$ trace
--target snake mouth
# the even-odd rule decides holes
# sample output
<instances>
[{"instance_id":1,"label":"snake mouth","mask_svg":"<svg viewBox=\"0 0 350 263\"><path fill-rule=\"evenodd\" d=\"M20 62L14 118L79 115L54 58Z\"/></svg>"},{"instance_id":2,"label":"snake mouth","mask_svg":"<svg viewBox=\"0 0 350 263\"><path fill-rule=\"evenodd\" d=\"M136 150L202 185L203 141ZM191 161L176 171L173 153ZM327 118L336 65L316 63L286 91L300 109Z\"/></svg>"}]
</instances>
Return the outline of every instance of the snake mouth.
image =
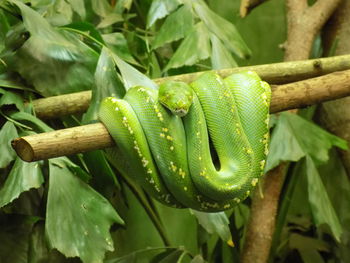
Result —
<instances>
[{"instance_id":1,"label":"snake mouth","mask_svg":"<svg viewBox=\"0 0 350 263\"><path fill-rule=\"evenodd\" d=\"M188 111L182 108L178 108L180 109L175 109L174 112L174 114L180 117L184 117L188 112Z\"/></svg>"}]
</instances>

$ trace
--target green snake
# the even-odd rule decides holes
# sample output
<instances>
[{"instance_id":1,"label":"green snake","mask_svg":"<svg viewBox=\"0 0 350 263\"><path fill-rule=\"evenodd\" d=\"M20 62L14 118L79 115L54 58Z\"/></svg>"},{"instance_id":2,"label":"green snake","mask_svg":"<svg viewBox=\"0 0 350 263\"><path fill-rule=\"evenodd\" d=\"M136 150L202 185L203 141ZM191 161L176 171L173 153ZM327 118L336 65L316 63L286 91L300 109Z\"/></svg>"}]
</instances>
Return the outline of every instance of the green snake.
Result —
<instances>
[{"instance_id":1,"label":"green snake","mask_svg":"<svg viewBox=\"0 0 350 263\"><path fill-rule=\"evenodd\" d=\"M159 90L140 86L130 88L123 99L108 97L101 102L99 117L116 143L116 147L107 150L109 157L120 172L140 185L150 195L162 203L177 208L186 207L207 212L216 212L231 208L245 199L263 174L265 162L268 151L269 129L269 109L271 94L270 86L254 72L248 71L231 75L224 79L212 72L204 73L189 85L181 82L168 81L160 85Z\"/></svg>"}]
</instances>

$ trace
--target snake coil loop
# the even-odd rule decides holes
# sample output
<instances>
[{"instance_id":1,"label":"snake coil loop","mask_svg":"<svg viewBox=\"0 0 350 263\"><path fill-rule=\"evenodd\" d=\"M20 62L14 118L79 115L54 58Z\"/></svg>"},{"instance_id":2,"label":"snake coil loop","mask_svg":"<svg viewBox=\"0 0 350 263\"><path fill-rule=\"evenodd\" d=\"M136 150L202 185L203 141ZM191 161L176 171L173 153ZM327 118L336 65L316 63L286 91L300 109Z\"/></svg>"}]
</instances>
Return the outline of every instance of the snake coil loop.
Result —
<instances>
[{"instance_id":1,"label":"snake coil loop","mask_svg":"<svg viewBox=\"0 0 350 263\"><path fill-rule=\"evenodd\" d=\"M214 212L226 210L245 199L263 174L268 149L269 131L269 110L271 94L270 86L259 78L256 73L249 71L235 74L223 79L214 73L204 73L196 80L188 86L187 84L170 82L162 84L159 91L145 87L134 87L128 90L123 99L108 97L101 102L99 117L116 143L116 148L106 150L108 157L123 176L128 176L144 188L146 192L162 203L176 208L185 207L207 212ZM212 159L210 139L220 161L214 164Z\"/></svg>"}]
</instances>

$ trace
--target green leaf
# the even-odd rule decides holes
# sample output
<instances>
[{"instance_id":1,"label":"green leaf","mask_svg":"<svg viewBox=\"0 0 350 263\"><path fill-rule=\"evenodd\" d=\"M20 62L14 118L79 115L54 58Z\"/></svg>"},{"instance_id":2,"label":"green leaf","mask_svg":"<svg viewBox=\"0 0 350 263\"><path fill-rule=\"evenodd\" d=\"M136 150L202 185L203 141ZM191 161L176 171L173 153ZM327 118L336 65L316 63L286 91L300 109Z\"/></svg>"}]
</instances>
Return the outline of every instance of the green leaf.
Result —
<instances>
[{"instance_id":1,"label":"green leaf","mask_svg":"<svg viewBox=\"0 0 350 263\"><path fill-rule=\"evenodd\" d=\"M0 251L0 255L1 263L28 263L27 257L28 249L28 239L31 232L32 226L38 219L30 216L7 214L2 213L0 216L0 238L1 242Z\"/></svg>"},{"instance_id":2,"label":"green leaf","mask_svg":"<svg viewBox=\"0 0 350 263\"><path fill-rule=\"evenodd\" d=\"M71 5L69 4L64 0L57 0L51 5L49 5L46 11L46 18L50 23L51 25L60 26L71 23L72 21L73 15L73 11Z\"/></svg>"},{"instance_id":3,"label":"green leaf","mask_svg":"<svg viewBox=\"0 0 350 263\"><path fill-rule=\"evenodd\" d=\"M16 71L17 71L40 92L46 96L75 92L90 89L93 82L93 73L98 57L97 53L82 42L77 35L61 30L55 29L39 14L19 1L14 1L21 11L25 27L29 31L31 36L17 52L15 57L7 63Z\"/></svg>"},{"instance_id":4,"label":"green leaf","mask_svg":"<svg viewBox=\"0 0 350 263\"><path fill-rule=\"evenodd\" d=\"M212 46L211 60L213 69L221 69L237 67L238 66L236 62L233 58L230 53L217 37L214 34L210 34L210 38Z\"/></svg>"},{"instance_id":5,"label":"green leaf","mask_svg":"<svg viewBox=\"0 0 350 263\"><path fill-rule=\"evenodd\" d=\"M109 230L113 223L123 224L123 221L108 201L88 185L83 182L73 175L62 158L57 158L49 160L50 175L46 217L46 231L49 242L52 248L55 248L68 257L80 257L84 263L93 262L102 262L106 251L114 251L113 242L110 235Z\"/></svg>"},{"instance_id":6,"label":"green leaf","mask_svg":"<svg viewBox=\"0 0 350 263\"><path fill-rule=\"evenodd\" d=\"M242 58L247 58L251 56L251 52L241 37L235 26L231 23L225 19L221 17L209 9L203 1L198 1L193 3L194 8L197 14L200 18L205 24L211 32L217 36L225 45L230 51L234 53L238 56Z\"/></svg>"},{"instance_id":7,"label":"green leaf","mask_svg":"<svg viewBox=\"0 0 350 263\"><path fill-rule=\"evenodd\" d=\"M88 33L90 37L91 37L99 42L103 44L104 42L104 41L101 35L97 29L96 30L95 26L90 23L86 22L76 22L65 26L60 28L67 30L65 29L69 28L67 29L73 29L80 33L81 32Z\"/></svg>"},{"instance_id":8,"label":"green leaf","mask_svg":"<svg viewBox=\"0 0 350 263\"><path fill-rule=\"evenodd\" d=\"M115 8L117 12L122 13L126 8L126 10L130 10L131 6L133 1L131 0L118 0L116 6L116 8Z\"/></svg>"},{"instance_id":9,"label":"green leaf","mask_svg":"<svg viewBox=\"0 0 350 263\"><path fill-rule=\"evenodd\" d=\"M124 84L125 89L127 90L132 87L137 86L145 86L151 88L157 89L157 85L150 79L146 76L130 65L121 59L115 54L112 54L113 58L117 66L121 73Z\"/></svg>"},{"instance_id":10,"label":"green leaf","mask_svg":"<svg viewBox=\"0 0 350 263\"><path fill-rule=\"evenodd\" d=\"M314 220L316 225L319 226L323 224L327 224L330 228L332 232L335 239L340 243L340 237L342 233L342 228L337 215L334 210L322 181L315 166L313 159L308 156L306 158L307 172L309 201Z\"/></svg>"},{"instance_id":11,"label":"green leaf","mask_svg":"<svg viewBox=\"0 0 350 263\"><path fill-rule=\"evenodd\" d=\"M2 207L13 201L14 199L18 198L20 194L33 188L39 188L44 181L40 166L38 162L34 162L30 163L22 161L18 156L15 163L10 172L4 185L0 190L0 207Z\"/></svg>"},{"instance_id":12,"label":"green leaf","mask_svg":"<svg viewBox=\"0 0 350 263\"><path fill-rule=\"evenodd\" d=\"M28 113L24 112L15 112L13 113L12 113L8 116L15 120L20 121L23 123L28 124L34 124L33 128L39 132L49 132L54 130L45 123L39 119L32 115Z\"/></svg>"},{"instance_id":13,"label":"green leaf","mask_svg":"<svg viewBox=\"0 0 350 263\"><path fill-rule=\"evenodd\" d=\"M116 32L108 34L105 34L102 36L109 49L116 53L119 57L127 62L131 63L135 65L139 65L138 63L131 54L130 50L129 49L127 41L122 33Z\"/></svg>"},{"instance_id":14,"label":"green leaf","mask_svg":"<svg viewBox=\"0 0 350 263\"><path fill-rule=\"evenodd\" d=\"M191 261L190 263L205 263L206 262L201 255L196 255Z\"/></svg>"},{"instance_id":15,"label":"green leaf","mask_svg":"<svg viewBox=\"0 0 350 263\"><path fill-rule=\"evenodd\" d=\"M200 23L196 24L193 31L189 34L187 36L182 42L166 66L164 70L165 71L171 68L177 68L183 66L187 66L192 65L201 60L207 59L210 55L210 49L211 51L209 40L209 33L207 29L201 21Z\"/></svg>"},{"instance_id":16,"label":"green leaf","mask_svg":"<svg viewBox=\"0 0 350 263\"><path fill-rule=\"evenodd\" d=\"M32 91L33 93L33 89L31 89L23 85L19 79L19 78L14 76L9 73L2 73L4 74L0 74L0 87L6 87L4 88L14 89Z\"/></svg>"},{"instance_id":17,"label":"green leaf","mask_svg":"<svg viewBox=\"0 0 350 263\"><path fill-rule=\"evenodd\" d=\"M92 99L88 110L84 117L84 123L87 123L93 120L98 120L98 112L101 100L108 96L113 96L119 98L123 98L125 94L125 90L122 83L118 76L115 68L116 66L112 53L105 47L103 47L98 62L95 73L95 84L92 89Z\"/></svg>"},{"instance_id":18,"label":"green leaf","mask_svg":"<svg viewBox=\"0 0 350 263\"><path fill-rule=\"evenodd\" d=\"M120 22L124 21L123 17L119 14L115 13L110 13L112 14L109 14L101 20L101 21L97 26L97 28L105 28L114 24L118 22Z\"/></svg>"},{"instance_id":19,"label":"green leaf","mask_svg":"<svg viewBox=\"0 0 350 263\"><path fill-rule=\"evenodd\" d=\"M83 20L85 19L86 13L85 7L84 0L67 0L71 6L72 8L81 18Z\"/></svg>"},{"instance_id":20,"label":"green leaf","mask_svg":"<svg viewBox=\"0 0 350 263\"><path fill-rule=\"evenodd\" d=\"M322 263L325 261L321 258L320 252L329 252L329 249L327 243L318 239L313 238L305 236L298 234L292 233L290 236L289 241L289 245L291 249L297 249L304 263Z\"/></svg>"},{"instance_id":21,"label":"green leaf","mask_svg":"<svg viewBox=\"0 0 350 263\"><path fill-rule=\"evenodd\" d=\"M1 93L4 95L0 97L0 107L3 105L10 105L14 104L17 108L18 110L23 111L24 109L24 105L22 97L15 93L10 91L6 91L0 88L0 93Z\"/></svg>"},{"instance_id":22,"label":"green leaf","mask_svg":"<svg viewBox=\"0 0 350 263\"><path fill-rule=\"evenodd\" d=\"M67 258L62 254L56 250L50 250L47 243L45 233L45 225L43 221L41 221L36 223L33 227L31 231L30 236L28 243L28 258L27 263L41 263L45 262L56 263L67 263ZM69 259L68 262L72 262Z\"/></svg>"},{"instance_id":23,"label":"green leaf","mask_svg":"<svg viewBox=\"0 0 350 263\"><path fill-rule=\"evenodd\" d=\"M112 8L106 0L91 0L92 8L94 12L98 15L102 17L105 17L112 12Z\"/></svg>"},{"instance_id":24,"label":"green leaf","mask_svg":"<svg viewBox=\"0 0 350 263\"><path fill-rule=\"evenodd\" d=\"M147 28L151 27L155 22L155 21L164 17L173 11L180 5L182 1L180 0L153 0L147 18Z\"/></svg>"},{"instance_id":25,"label":"green leaf","mask_svg":"<svg viewBox=\"0 0 350 263\"><path fill-rule=\"evenodd\" d=\"M212 213L206 213L193 210L191 210L193 214L197 217L198 221L198 222L209 234L213 234L215 233L219 235L222 240L226 242L232 246L232 238L229 226L229 221L225 213L224 212Z\"/></svg>"},{"instance_id":26,"label":"green leaf","mask_svg":"<svg viewBox=\"0 0 350 263\"><path fill-rule=\"evenodd\" d=\"M11 145L11 141L19 136L16 129L13 123L9 121L7 121L1 129L0 132L0 150L1 154L0 161L0 168L4 168L5 167L15 158L16 154L14 150L12 149Z\"/></svg>"},{"instance_id":27,"label":"green leaf","mask_svg":"<svg viewBox=\"0 0 350 263\"><path fill-rule=\"evenodd\" d=\"M284 112L279 115L278 121L272 135L266 169L265 172L277 166L281 161L297 161L308 155L312 158L317 165L326 162L328 159L328 151L332 146L336 146L342 149L347 149L346 141L343 140L329 133L318 126L306 120L295 114Z\"/></svg>"},{"instance_id":28,"label":"green leaf","mask_svg":"<svg viewBox=\"0 0 350 263\"><path fill-rule=\"evenodd\" d=\"M184 5L167 17L164 23L157 34L156 34L155 38L153 42L152 48L155 49L166 44L180 39L185 37L189 33L193 30L193 19L191 10L188 5Z\"/></svg>"}]
</instances>

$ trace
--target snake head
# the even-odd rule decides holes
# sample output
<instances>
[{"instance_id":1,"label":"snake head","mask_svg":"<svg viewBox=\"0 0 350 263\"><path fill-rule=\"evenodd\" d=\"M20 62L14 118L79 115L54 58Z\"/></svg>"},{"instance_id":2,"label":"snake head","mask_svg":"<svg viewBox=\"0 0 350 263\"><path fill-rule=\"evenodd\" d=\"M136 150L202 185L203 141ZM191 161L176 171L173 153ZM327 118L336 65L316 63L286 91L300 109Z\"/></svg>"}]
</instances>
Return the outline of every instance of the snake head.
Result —
<instances>
[{"instance_id":1,"label":"snake head","mask_svg":"<svg viewBox=\"0 0 350 263\"><path fill-rule=\"evenodd\" d=\"M158 101L167 108L174 114L180 117L185 116L188 112L192 104L193 98L193 92L191 88L187 84L183 82L171 81L166 81L160 85L159 90L158 97Z\"/></svg>"}]
</instances>

